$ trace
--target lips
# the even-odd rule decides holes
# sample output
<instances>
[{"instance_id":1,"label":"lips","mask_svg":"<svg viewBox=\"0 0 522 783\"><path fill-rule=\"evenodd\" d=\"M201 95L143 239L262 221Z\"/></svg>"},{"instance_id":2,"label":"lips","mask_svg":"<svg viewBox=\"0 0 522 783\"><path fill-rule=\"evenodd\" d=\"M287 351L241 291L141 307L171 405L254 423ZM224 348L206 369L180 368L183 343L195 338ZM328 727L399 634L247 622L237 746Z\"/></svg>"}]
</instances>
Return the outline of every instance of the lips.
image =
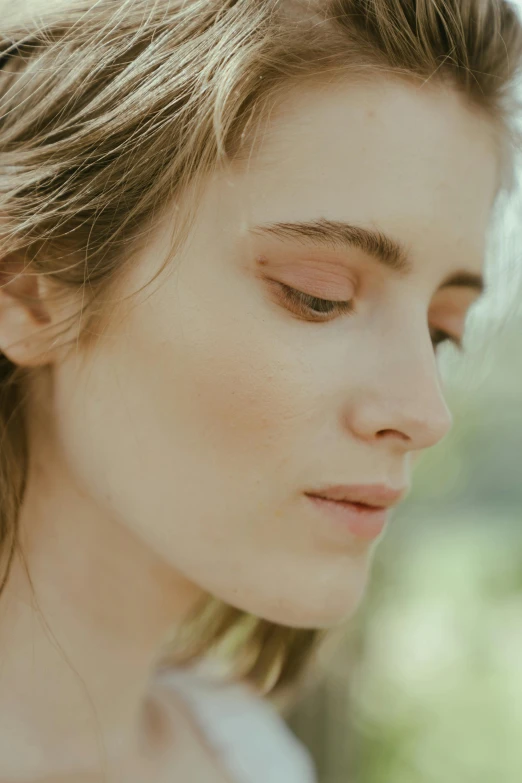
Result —
<instances>
[{"instance_id":1,"label":"lips","mask_svg":"<svg viewBox=\"0 0 522 783\"><path fill-rule=\"evenodd\" d=\"M308 496L336 502L358 505L374 510L392 507L401 501L407 492L405 488L398 490L383 484L337 485L306 492Z\"/></svg>"},{"instance_id":2,"label":"lips","mask_svg":"<svg viewBox=\"0 0 522 783\"><path fill-rule=\"evenodd\" d=\"M305 493L317 511L321 512L321 519L330 520L326 530L344 531L357 538L369 541L376 539L383 531L388 520L389 509L403 499L406 494L405 490L396 490L386 485L380 484L368 484L366 485L336 485Z\"/></svg>"}]
</instances>

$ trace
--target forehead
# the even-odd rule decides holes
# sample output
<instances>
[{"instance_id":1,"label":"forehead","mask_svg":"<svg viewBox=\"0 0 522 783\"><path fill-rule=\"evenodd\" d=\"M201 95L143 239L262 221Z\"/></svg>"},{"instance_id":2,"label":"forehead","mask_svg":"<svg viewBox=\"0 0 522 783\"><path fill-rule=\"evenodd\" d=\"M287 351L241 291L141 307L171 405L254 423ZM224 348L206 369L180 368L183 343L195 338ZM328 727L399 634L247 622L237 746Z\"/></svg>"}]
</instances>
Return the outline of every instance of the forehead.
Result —
<instances>
[{"instance_id":1,"label":"forehead","mask_svg":"<svg viewBox=\"0 0 522 783\"><path fill-rule=\"evenodd\" d=\"M280 100L262 131L254 153L234 181L235 192L247 212L244 220L262 222L324 218L377 228L404 244L419 263L434 264L442 274L455 266L478 270L482 266L483 248L491 207L498 189L499 153L494 125L484 116L468 107L454 91L446 88L418 87L397 81L383 81L366 85L342 84L296 88Z\"/></svg>"}]
</instances>

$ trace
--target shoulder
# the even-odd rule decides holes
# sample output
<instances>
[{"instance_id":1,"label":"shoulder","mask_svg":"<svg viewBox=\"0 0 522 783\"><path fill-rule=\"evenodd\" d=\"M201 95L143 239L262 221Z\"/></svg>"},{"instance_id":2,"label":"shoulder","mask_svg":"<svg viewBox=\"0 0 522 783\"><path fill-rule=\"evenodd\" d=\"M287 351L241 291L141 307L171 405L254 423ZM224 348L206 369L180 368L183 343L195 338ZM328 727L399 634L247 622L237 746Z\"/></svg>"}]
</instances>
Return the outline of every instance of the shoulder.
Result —
<instances>
[{"instance_id":1,"label":"shoulder","mask_svg":"<svg viewBox=\"0 0 522 783\"><path fill-rule=\"evenodd\" d=\"M208 743L220 757L237 783L315 783L316 779L313 762L308 751L293 734L275 708L252 689L241 683L224 681L201 672L169 669L162 672L159 677L164 688L171 689L184 700Z\"/></svg>"}]
</instances>

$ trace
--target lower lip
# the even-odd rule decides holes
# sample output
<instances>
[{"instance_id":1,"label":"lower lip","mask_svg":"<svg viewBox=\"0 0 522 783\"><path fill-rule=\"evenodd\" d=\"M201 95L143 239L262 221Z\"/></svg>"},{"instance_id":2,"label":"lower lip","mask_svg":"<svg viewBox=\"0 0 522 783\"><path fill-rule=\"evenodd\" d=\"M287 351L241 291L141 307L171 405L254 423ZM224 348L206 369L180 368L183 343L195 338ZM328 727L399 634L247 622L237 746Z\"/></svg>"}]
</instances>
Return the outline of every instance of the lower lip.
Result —
<instances>
[{"instance_id":1,"label":"lower lip","mask_svg":"<svg viewBox=\"0 0 522 783\"><path fill-rule=\"evenodd\" d=\"M388 508L374 508L360 504L341 501L334 501L314 496L307 495L311 502L319 509L330 516L335 522L341 524L354 536L361 539L372 540L377 539L384 529L388 518Z\"/></svg>"}]
</instances>

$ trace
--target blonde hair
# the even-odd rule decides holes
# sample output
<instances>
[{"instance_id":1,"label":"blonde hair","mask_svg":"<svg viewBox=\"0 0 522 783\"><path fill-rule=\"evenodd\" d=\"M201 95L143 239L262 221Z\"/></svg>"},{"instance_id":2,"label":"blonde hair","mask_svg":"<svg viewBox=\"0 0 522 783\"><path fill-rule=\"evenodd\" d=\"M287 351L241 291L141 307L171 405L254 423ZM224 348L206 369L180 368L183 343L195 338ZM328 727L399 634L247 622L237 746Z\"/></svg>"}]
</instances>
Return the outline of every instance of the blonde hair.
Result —
<instances>
[{"instance_id":1,"label":"blonde hair","mask_svg":"<svg viewBox=\"0 0 522 783\"><path fill-rule=\"evenodd\" d=\"M62 291L83 289L82 340L88 337L90 320L104 315L103 298L165 204L174 202L223 162L248 153L250 140L278 93L294 84L314 77L372 79L381 76L449 84L474 107L486 113L508 139L515 106L512 85L521 63L522 37L517 15L505 0L173 0L57 0L43 4L10 5L11 17L3 18L0 40L0 267L22 260L35 274L49 276ZM318 637L315 631L284 628L212 601L192 620L180 662L196 658L227 638L240 640L238 659L242 675L253 679L267 690L287 684L300 673ZM24 493L28 462L23 403L28 373L0 354L0 553L5 583L17 541L17 517ZM179 242L188 229L197 198L179 216Z\"/></svg>"}]
</instances>

